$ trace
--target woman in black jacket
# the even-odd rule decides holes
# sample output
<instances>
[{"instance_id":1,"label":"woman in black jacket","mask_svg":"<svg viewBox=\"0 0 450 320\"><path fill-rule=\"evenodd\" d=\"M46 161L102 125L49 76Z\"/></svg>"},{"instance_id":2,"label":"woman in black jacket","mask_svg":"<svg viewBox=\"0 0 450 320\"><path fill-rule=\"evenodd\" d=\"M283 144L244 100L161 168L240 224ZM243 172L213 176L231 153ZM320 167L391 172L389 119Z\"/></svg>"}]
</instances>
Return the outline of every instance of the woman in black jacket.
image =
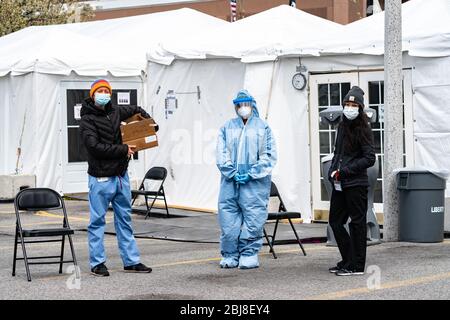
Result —
<instances>
[{"instance_id":1,"label":"woman in black jacket","mask_svg":"<svg viewBox=\"0 0 450 320\"><path fill-rule=\"evenodd\" d=\"M342 259L336 266L329 269L330 272L340 276L351 275L364 275L366 256L366 239L367 235L366 224L368 184L367 168L373 166L376 160L373 144L373 136L367 116L363 111L364 105L364 91L358 87L354 85L343 100L344 109L341 123L338 129L332 163L328 175L333 187L330 205L330 211L329 222L334 234ZM351 220L349 226L350 235L344 227L350 216Z\"/></svg>"}]
</instances>

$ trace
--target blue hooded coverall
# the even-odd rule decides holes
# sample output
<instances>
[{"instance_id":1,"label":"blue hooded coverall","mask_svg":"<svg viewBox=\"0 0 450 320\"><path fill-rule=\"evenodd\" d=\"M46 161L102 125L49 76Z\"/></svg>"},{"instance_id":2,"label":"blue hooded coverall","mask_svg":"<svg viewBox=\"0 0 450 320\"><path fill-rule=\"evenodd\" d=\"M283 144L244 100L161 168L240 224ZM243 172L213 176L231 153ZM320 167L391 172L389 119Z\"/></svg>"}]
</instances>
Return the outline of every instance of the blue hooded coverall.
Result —
<instances>
[{"instance_id":1,"label":"blue hooded coverall","mask_svg":"<svg viewBox=\"0 0 450 320\"><path fill-rule=\"evenodd\" d=\"M275 141L270 128L266 122L260 119L255 100L245 89L238 93L237 98L233 101L236 105L241 100L252 102L252 114L245 125L242 118L238 117L227 121L220 131L217 144L217 165L221 173L221 182L218 205L218 217L221 230L221 253L222 257L221 266L226 268L237 267L239 262L239 268L254 268L259 266L257 255L262 245L263 227L266 221L268 213L267 208L270 194L271 182L271 172L276 163L276 148ZM236 174L244 174L249 173L250 181L244 184L238 184L233 179Z\"/></svg>"}]
</instances>

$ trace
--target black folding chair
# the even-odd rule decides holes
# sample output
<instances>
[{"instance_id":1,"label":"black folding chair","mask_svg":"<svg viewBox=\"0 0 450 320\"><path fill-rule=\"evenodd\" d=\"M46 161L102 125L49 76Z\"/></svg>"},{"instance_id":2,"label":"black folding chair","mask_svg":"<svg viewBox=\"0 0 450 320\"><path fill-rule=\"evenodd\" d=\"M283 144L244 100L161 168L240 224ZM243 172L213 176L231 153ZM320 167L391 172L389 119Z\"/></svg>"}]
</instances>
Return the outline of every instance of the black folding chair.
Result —
<instances>
[{"instance_id":1,"label":"black folding chair","mask_svg":"<svg viewBox=\"0 0 450 320\"><path fill-rule=\"evenodd\" d=\"M64 263L73 263L75 267L77 278L79 277L78 269L71 235L75 233L69 225L66 209L63 200L58 193L53 190L46 188L28 188L19 192L15 198L16 228L15 236L13 265L12 276L16 275L16 260L24 260L28 281L31 281L29 265L56 264L60 264L59 273L62 274L62 268ZM20 211L58 210L63 210L63 221L62 228L32 229L23 229L21 224ZM34 243L45 243L47 242L61 242L61 254L57 256L28 257L25 244ZM68 238L72 256L72 260L64 260L64 248L66 235ZM17 246L20 241L23 253L23 258L17 258ZM43 240L24 240L27 238L48 238ZM30 262L30 260L38 260L45 259L48 261ZM61 237L61 239L51 240L52 237ZM59 262L50 260L58 258Z\"/></svg>"},{"instance_id":2,"label":"black folding chair","mask_svg":"<svg viewBox=\"0 0 450 320\"><path fill-rule=\"evenodd\" d=\"M270 248L270 252L272 253L274 258L278 259L274 250L275 240L277 230L280 219L286 219L288 220L295 235L297 241L304 255L306 256L306 253L296 230L293 224L291 219L301 218L301 214L298 212L287 212L283 202L276 186L272 181L271 186L270 197L278 197L280 203L278 212L268 213L268 221L276 220L274 231L272 235L268 235L265 229L263 229L265 237ZM268 239L271 238L271 241Z\"/></svg>"},{"instance_id":3,"label":"black folding chair","mask_svg":"<svg viewBox=\"0 0 450 320\"><path fill-rule=\"evenodd\" d=\"M144 196L147 210L145 218L146 220L149 216L156 200L164 200L165 206L165 211L169 217L169 212L167 204L163 185L165 180L167 176L167 172L166 168L162 167L153 167L148 170L138 190L131 190L133 197L132 206L138 196ZM145 180L152 180L161 181L158 190L145 190ZM152 201L150 207L148 202L149 197Z\"/></svg>"}]
</instances>

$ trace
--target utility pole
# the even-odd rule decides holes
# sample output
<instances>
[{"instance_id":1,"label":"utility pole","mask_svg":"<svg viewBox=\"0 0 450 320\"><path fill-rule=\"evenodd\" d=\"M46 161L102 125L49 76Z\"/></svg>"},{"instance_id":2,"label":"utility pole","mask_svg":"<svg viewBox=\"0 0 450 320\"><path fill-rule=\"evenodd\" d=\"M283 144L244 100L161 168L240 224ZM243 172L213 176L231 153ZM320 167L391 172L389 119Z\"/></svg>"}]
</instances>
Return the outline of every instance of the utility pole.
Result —
<instances>
[{"instance_id":1,"label":"utility pole","mask_svg":"<svg viewBox=\"0 0 450 320\"><path fill-rule=\"evenodd\" d=\"M402 83L402 42L401 19L401 0L385 0L385 52L384 56L385 72L385 86L384 90L385 96L384 115L385 123L384 138L385 136L384 155L384 181L383 192L384 216L383 237L385 241L398 241L399 235L399 201L398 192L396 186L396 176L393 172L393 170L403 167L403 127L402 123L403 119Z\"/></svg>"}]
</instances>

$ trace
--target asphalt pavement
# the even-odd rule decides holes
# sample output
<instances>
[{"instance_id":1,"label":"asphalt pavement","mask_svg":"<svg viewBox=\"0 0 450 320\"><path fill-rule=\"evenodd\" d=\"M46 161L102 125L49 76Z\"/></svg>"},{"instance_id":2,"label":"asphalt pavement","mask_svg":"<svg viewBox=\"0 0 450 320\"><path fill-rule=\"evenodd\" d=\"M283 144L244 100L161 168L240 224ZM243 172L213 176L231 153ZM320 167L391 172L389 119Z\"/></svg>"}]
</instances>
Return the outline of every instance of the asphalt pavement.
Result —
<instances>
[{"instance_id":1,"label":"asphalt pavement","mask_svg":"<svg viewBox=\"0 0 450 320\"><path fill-rule=\"evenodd\" d=\"M64 267L70 273L58 274L58 265L31 266L32 282L27 282L23 261L19 261L16 278L11 275L15 220L11 204L0 204L0 299L165 299L176 299L195 300L201 299L248 300L310 299L315 300L354 299L417 299L421 300L450 299L450 241L446 239L443 243L425 244L396 242L377 245L368 247L366 275L362 276L338 277L328 272L328 268L334 265L340 257L336 247L327 247L325 243L305 243L307 256L302 255L297 244L276 245L278 259L274 259L265 245L260 254L260 268L252 270L220 269L219 244L142 238L137 239L142 261L154 269L150 274L124 274L115 235L105 235L105 246L107 254L107 265L111 273L111 277L101 278L93 276L89 273L87 235L85 231L89 217L87 202L77 201L67 201L71 227L78 230L74 237L74 244L81 271L81 280L77 280L69 264ZM55 226L62 221L58 213L38 212L25 216L24 221L25 226ZM29 245L29 255L58 255L59 243ZM143 223L143 216L132 215L135 225ZM112 222L112 213L108 213L107 221ZM169 219L175 227L178 219Z\"/></svg>"}]
</instances>

